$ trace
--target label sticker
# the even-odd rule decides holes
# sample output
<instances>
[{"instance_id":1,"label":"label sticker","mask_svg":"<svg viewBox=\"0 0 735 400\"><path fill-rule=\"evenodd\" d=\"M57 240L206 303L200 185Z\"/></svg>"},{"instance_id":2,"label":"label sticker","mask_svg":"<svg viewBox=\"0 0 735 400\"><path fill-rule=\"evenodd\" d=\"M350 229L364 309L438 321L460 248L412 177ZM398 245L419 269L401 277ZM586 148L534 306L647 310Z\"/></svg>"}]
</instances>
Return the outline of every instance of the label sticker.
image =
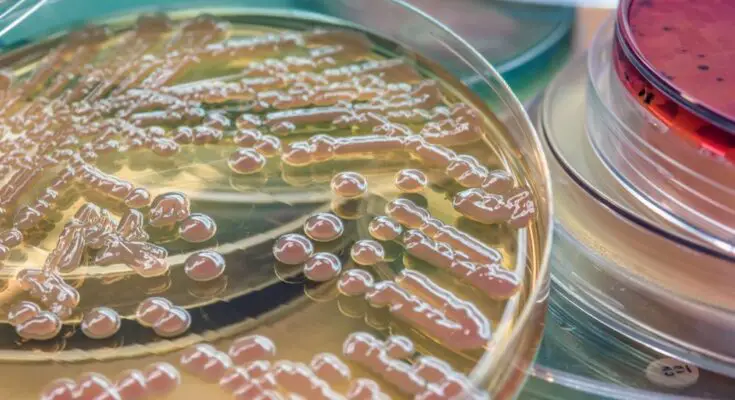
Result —
<instances>
[{"instance_id":1,"label":"label sticker","mask_svg":"<svg viewBox=\"0 0 735 400\"><path fill-rule=\"evenodd\" d=\"M669 388L677 388L679 389L688 387L696 383L699 377L699 371L697 367L676 359L670 358L665 358L651 362L646 369L646 376L649 381L657 385Z\"/></svg>"}]
</instances>

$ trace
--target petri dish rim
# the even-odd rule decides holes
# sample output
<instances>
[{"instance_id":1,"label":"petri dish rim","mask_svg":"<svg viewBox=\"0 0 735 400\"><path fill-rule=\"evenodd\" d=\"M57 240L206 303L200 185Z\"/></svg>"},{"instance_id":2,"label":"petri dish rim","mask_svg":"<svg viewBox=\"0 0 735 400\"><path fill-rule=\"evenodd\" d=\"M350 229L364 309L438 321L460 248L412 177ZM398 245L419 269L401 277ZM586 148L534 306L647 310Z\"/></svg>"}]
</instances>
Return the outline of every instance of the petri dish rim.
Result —
<instances>
[{"instance_id":1,"label":"petri dish rim","mask_svg":"<svg viewBox=\"0 0 735 400\"><path fill-rule=\"evenodd\" d=\"M531 62L537 57L551 50L556 45L572 32L574 26L565 18L560 18L557 22L557 24L546 37L531 47L523 51L520 56L508 60L500 63L495 68L501 75L511 73ZM569 14L574 14L573 11L569 11Z\"/></svg>"}]
</instances>

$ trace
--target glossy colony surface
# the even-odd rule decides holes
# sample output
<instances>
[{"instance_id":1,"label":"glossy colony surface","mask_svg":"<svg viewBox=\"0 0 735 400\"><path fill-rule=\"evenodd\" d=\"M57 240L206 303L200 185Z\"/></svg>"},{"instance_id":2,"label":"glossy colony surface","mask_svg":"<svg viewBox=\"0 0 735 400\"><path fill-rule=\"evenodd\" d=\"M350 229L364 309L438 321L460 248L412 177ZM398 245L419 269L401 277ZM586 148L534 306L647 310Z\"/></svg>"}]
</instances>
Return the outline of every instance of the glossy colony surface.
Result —
<instances>
[{"instance_id":1,"label":"glossy colony surface","mask_svg":"<svg viewBox=\"0 0 735 400\"><path fill-rule=\"evenodd\" d=\"M0 356L4 361L27 360L84 361L68 365L13 366L2 386L10 398L32 398L38 391L10 377L26 373L53 381L40 394L43 399L135 399L184 389L189 397L219 385L216 396L256 399L488 398L486 392L473 387L467 375L485 351L511 297L522 291L526 266L519 234L534 216L535 201L492 140L501 133L497 120L441 70L387 41L352 30L276 18L224 20L206 14L173 20L161 14L91 26L13 51L4 60L0 114L0 250L4 288L0 295Z\"/></svg>"}]
</instances>

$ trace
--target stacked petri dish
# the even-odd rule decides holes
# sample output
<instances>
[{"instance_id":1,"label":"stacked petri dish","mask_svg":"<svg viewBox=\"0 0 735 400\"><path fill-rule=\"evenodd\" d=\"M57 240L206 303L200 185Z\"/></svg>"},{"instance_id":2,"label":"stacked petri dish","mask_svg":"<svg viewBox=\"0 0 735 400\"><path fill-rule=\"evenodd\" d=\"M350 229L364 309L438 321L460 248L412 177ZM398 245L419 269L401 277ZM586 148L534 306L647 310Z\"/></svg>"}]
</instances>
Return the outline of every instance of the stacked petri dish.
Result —
<instances>
[{"instance_id":1,"label":"stacked petri dish","mask_svg":"<svg viewBox=\"0 0 735 400\"><path fill-rule=\"evenodd\" d=\"M729 399L735 388L735 379L700 368L693 364L679 360L616 332L579 306L577 298L558 288L552 287L544 337L538 356L529 372L530 377L519 397L524 400L612 400L643 400L652 398L666 400L707 399Z\"/></svg>"},{"instance_id":2,"label":"stacked petri dish","mask_svg":"<svg viewBox=\"0 0 735 400\"><path fill-rule=\"evenodd\" d=\"M717 24L708 24L719 6L723 16L733 10L727 2L678 3L634 0L622 2L618 14L602 27L587 54L564 69L548 88L536 119L550 159L556 207L552 279L561 296L572 299L569 304L605 326L606 337L625 337L638 347L726 376L735 377L735 354L730 343L735 324L732 284L735 280L735 256L732 233L735 205L732 180L735 175L730 149L733 131L729 129L725 99L716 91L728 81L722 54L732 50ZM644 398L652 393L633 380L598 394L614 398ZM729 380L722 377L724 391L713 393L704 388L674 387L661 391L673 395L727 399ZM620 357L631 365L608 371L624 377L628 371L642 372L636 361L637 349ZM696 44L691 32L702 28L713 34L696 36ZM690 374L685 370L680 375L685 381ZM581 379L577 384L581 388L589 383Z\"/></svg>"},{"instance_id":3,"label":"stacked petri dish","mask_svg":"<svg viewBox=\"0 0 735 400\"><path fill-rule=\"evenodd\" d=\"M401 1L340 1L325 9L322 2L223 1L107 2L64 0L19 3L2 10L2 125L0 147L0 276L0 357L6 398L78 399L95 398L129 399L153 396L228 398L514 398L538 349L549 291L548 272L552 212L549 174L540 142L524 109L497 72L472 48L441 24ZM349 16L377 10L396 19L357 21ZM395 21L432 34L430 38L395 29ZM472 89L457 79L474 76Z\"/></svg>"},{"instance_id":4,"label":"stacked petri dish","mask_svg":"<svg viewBox=\"0 0 735 400\"><path fill-rule=\"evenodd\" d=\"M707 244L730 254L735 254L735 111L729 95L733 80L729 56L735 45L729 41L728 24L735 16L735 6L717 1L696 2L665 2L627 1L619 8L614 34L612 55L609 60L601 56L589 62L608 63L591 65L592 83L604 107L610 108L619 116L618 120L602 117L591 120L593 144L603 160L628 190L635 193L653 209ZM606 83L607 67L612 64L617 84Z\"/></svg>"}]
</instances>

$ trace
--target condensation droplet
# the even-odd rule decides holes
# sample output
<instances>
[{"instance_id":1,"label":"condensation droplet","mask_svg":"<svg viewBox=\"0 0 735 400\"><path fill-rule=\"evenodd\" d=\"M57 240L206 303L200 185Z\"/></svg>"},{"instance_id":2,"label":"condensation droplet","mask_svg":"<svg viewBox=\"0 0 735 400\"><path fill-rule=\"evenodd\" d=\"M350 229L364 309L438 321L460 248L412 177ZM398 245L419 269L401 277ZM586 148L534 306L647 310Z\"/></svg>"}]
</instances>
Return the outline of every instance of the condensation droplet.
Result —
<instances>
[{"instance_id":1,"label":"condensation droplet","mask_svg":"<svg viewBox=\"0 0 735 400\"><path fill-rule=\"evenodd\" d=\"M271 361L267 360L262 359L262 360L253 361L246 364L243 368L248 375L252 378L259 378L264 376L270 370L271 366ZM275 346L273 349L272 355L269 354L267 357L275 357Z\"/></svg>"},{"instance_id":2,"label":"condensation droplet","mask_svg":"<svg viewBox=\"0 0 735 400\"><path fill-rule=\"evenodd\" d=\"M240 367L230 367L221 378L218 383L221 389L225 390L227 392L231 393L250 382L251 378L244 368Z\"/></svg>"},{"instance_id":3,"label":"condensation droplet","mask_svg":"<svg viewBox=\"0 0 735 400\"><path fill-rule=\"evenodd\" d=\"M257 115L242 113L236 120L236 126L240 129L253 129L258 127L262 123Z\"/></svg>"},{"instance_id":4,"label":"condensation droplet","mask_svg":"<svg viewBox=\"0 0 735 400\"><path fill-rule=\"evenodd\" d=\"M15 228L11 228L0 232L0 244L5 246L11 248L18 246L23 240L23 233L19 230Z\"/></svg>"},{"instance_id":5,"label":"condensation droplet","mask_svg":"<svg viewBox=\"0 0 735 400\"><path fill-rule=\"evenodd\" d=\"M191 127L185 126L180 126L174 130L174 135L173 137L175 142L181 144L191 144L194 139L194 135L193 131Z\"/></svg>"}]
</instances>

